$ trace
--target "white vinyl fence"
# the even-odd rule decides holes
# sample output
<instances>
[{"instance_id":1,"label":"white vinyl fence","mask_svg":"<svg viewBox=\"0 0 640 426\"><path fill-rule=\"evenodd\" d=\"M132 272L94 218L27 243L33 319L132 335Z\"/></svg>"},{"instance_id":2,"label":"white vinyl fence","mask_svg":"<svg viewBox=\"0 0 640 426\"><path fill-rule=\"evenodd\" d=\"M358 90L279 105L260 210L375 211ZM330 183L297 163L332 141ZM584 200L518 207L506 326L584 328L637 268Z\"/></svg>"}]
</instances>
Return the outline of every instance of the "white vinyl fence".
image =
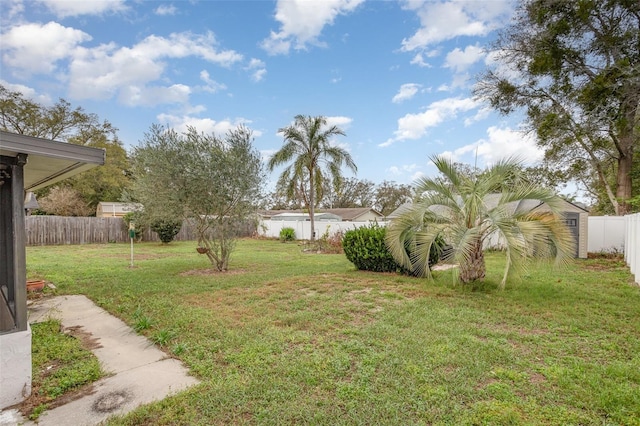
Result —
<instances>
[{"instance_id":1,"label":"white vinyl fence","mask_svg":"<svg viewBox=\"0 0 640 426\"><path fill-rule=\"evenodd\" d=\"M632 215L628 215L624 217L626 223L625 246L625 261L630 267L631 272L635 277L635 282L640 285L640 212Z\"/></svg>"},{"instance_id":2,"label":"white vinyl fence","mask_svg":"<svg viewBox=\"0 0 640 426\"><path fill-rule=\"evenodd\" d=\"M609 253L613 252L622 253L625 249L626 219L622 216L590 216L588 219L588 247L587 251L591 253L607 252Z\"/></svg>"},{"instance_id":3,"label":"white vinyl fence","mask_svg":"<svg viewBox=\"0 0 640 426\"><path fill-rule=\"evenodd\" d=\"M282 228L293 228L295 232L295 239L300 240L307 240L311 238L311 226L310 221L290 221L262 220L258 226L258 233L262 236L272 238L278 238ZM316 238L321 238L328 230L328 235L332 235L339 231L344 231L370 225L372 221L358 222L328 221L315 221L315 226ZM385 222L377 222L381 226L385 226Z\"/></svg>"}]
</instances>

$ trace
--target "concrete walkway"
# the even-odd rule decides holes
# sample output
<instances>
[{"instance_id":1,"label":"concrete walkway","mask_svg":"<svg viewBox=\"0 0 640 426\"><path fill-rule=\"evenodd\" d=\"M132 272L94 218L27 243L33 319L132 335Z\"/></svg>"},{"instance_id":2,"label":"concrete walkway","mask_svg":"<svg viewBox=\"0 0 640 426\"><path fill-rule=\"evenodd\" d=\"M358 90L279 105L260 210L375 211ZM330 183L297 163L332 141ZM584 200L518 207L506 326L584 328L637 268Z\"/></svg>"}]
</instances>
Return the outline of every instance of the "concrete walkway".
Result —
<instances>
[{"instance_id":1,"label":"concrete walkway","mask_svg":"<svg viewBox=\"0 0 640 426\"><path fill-rule=\"evenodd\" d=\"M37 424L42 426L87 425L96 425L113 415L126 413L143 404L162 399L198 383L196 379L188 375L187 369L177 360L170 358L142 336L138 335L121 320L109 314L84 296L62 296L36 301L29 307L29 320L31 324L51 318L59 319L65 328L80 327L83 332L90 333L98 347L92 350L99 360L104 370L112 375L94 383L94 392L79 399L45 412L38 420ZM26 425L35 424L31 422L19 422Z\"/></svg>"}]
</instances>

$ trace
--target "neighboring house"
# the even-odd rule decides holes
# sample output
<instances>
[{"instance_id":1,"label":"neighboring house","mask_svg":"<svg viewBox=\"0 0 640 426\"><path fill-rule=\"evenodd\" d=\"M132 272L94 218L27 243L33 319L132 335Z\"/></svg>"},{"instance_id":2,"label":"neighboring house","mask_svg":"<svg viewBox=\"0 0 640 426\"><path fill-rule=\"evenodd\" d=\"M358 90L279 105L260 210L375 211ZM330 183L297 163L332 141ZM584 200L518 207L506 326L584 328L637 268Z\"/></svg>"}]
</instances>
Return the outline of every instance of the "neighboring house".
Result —
<instances>
[{"instance_id":1,"label":"neighboring house","mask_svg":"<svg viewBox=\"0 0 640 426\"><path fill-rule=\"evenodd\" d=\"M25 192L40 189L104 163L105 159L105 150L65 143L0 131L0 389L0 409L19 403L30 395L32 371L31 359L31 330L27 321L25 226Z\"/></svg>"},{"instance_id":2,"label":"neighboring house","mask_svg":"<svg viewBox=\"0 0 640 426\"><path fill-rule=\"evenodd\" d=\"M351 208L319 209L315 211L315 220L332 220L354 222L383 221L385 217L375 209L366 207L364 208ZM261 220L310 220L308 213L301 210L261 210L257 212Z\"/></svg>"},{"instance_id":3,"label":"neighboring house","mask_svg":"<svg viewBox=\"0 0 640 426\"><path fill-rule=\"evenodd\" d=\"M310 221L310 217L308 213L304 213L300 212L296 213L291 213L287 212L270 216L268 220L275 221ZM328 222L326 221L338 222L342 221L342 218L334 214L323 212L319 213L314 213L314 221L317 222Z\"/></svg>"},{"instance_id":4,"label":"neighboring house","mask_svg":"<svg viewBox=\"0 0 640 426\"><path fill-rule=\"evenodd\" d=\"M565 206L563 210L564 219L572 234L576 243L576 251L573 255L578 258L587 258L588 230L588 211L568 201L563 200ZM536 211L544 212L549 210L545 203L538 200L520 200L522 201L509 203L509 207L513 212ZM407 210L411 203L406 203L397 208L397 209L387 216L387 219L392 220ZM490 194L485 201L489 207L497 204L500 194ZM499 247L501 244L499 238L490 238L484 243L490 247Z\"/></svg>"},{"instance_id":5,"label":"neighboring house","mask_svg":"<svg viewBox=\"0 0 640 426\"><path fill-rule=\"evenodd\" d=\"M140 210L144 209L142 205L137 203L107 202L99 202L97 206L96 217L122 217L131 212Z\"/></svg>"}]
</instances>

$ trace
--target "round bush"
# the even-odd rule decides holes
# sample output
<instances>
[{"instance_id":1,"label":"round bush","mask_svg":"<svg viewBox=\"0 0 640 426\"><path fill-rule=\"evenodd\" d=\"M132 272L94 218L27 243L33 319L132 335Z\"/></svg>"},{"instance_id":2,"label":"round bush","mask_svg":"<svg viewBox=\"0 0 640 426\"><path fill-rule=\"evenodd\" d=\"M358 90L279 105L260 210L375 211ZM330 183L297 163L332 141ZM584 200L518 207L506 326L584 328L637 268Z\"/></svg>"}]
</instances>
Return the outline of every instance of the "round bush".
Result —
<instances>
[{"instance_id":1,"label":"round bush","mask_svg":"<svg viewBox=\"0 0 640 426\"><path fill-rule=\"evenodd\" d=\"M171 242L174 238L179 232L182 226L182 220L160 219L153 222L150 227L153 231L157 233L161 242L166 244Z\"/></svg>"},{"instance_id":2,"label":"round bush","mask_svg":"<svg viewBox=\"0 0 640 426\"><path fill-rule=\"evenodd\" d=\"M295 231L293 228L289 227L284 227L286 228L282 228L279 234L279 237L282 242L293 241L295 240Z\"/></svg>"},{"instance_id":3,"label":"round bush","mask_svg":"<svg viewBox=\"0 0 640 426\"><path fill-rule=\"evenodd\" d=\"M378 272L400 272L408 274L413 273L397 263L388 249L385 243L386 228L375 224L371 225L347 231L344 235L342 244L344 252L348 260L354 264L357 269ZM439 236L431 247L429 258L429 267L435 264L439 261L442 250L444 246L444 240Z\"/></svg>"},{"instance_id":4,"label":"round bush","mask_svg":"<svg viewBox=\"0 0 640 426\"><path fill-rule=\"evenodd\" d=\"M345 232L342 243L344 252L348 260L354 264L357 269L378 272L393 272L397 271L399 267L395 260L387 248L385 242L385 237L386 229L376 224L358 228Z\"/></svg>"}]
</instances>

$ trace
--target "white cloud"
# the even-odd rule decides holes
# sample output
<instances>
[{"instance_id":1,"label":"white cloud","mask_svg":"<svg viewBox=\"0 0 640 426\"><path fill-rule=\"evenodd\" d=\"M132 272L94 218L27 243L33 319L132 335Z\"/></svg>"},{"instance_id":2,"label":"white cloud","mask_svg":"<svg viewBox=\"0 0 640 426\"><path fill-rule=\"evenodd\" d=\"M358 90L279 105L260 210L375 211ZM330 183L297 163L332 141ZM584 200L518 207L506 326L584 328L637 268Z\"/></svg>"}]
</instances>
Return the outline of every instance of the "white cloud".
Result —
<instances>
[{"instance_id":1,"label":"white cloud","mask_svg":"<svg viewBox=\"0 0 640 426\"><path fill-rule=\"evenodd\" d=\"M492 108L491 108L487 106L487 107L480 108L475 116L468 118L465 119L464 122L465 127L470 125L474 123L485 119L489 116L492 111Z\"/></svg>"},{"instance_id":2,"label":"white cloud","mask_svg":"<svg viewBox=\"0 0 640 426\"><path fill-rule=\"evenodd\" d=\"M526 163L531 164L541 161L544 155L544 151L536 145L534 136L508 127L504 128L500 128L496 126L492 126L487 129L487 138L478 140L477 142L459 148L453 151L446 151L441 154L455 161L462 161L473 162L476 152L481 164L479 164L480 167L490 165L502 159L512 156L516 156L523 159Z\"/></svg>"},{"instance_id":3,"label":"white cloud","mask_svg":"<svg viewBox=\"0 0 640 426\"><path fill-rule=\"evenodd\" d=\"M260 150L260 152L261 158L264 163L268 162L268 160L279 150L273 149L268 149L266 150ZM274 184L275 186L275 181Z\"/></svg>"},{"instance_id":4,"label":"white cloud","mask_svg":"<svg viewBox=\"0 0 640 426\"><path fill-rule=\"evenodd\" d=\"M7 27L13 22L15 24L14 20L21 15L24 11L24 5L22 0L4 0L3 3L1 20L3 25Z\"/></svg>"},{"instance_id":5,"label":"white cloud","mask_svg":"<svg viewBox=\"0 0 640 426\"><path fill-rule=\"evenodd\" d=\"M485 1L460 1L455 0L446 2L434 1L405 1L404 8L415 11L420 19L421 26L410 38L402 40L402 51L410 51L427 48L432 45L460 36L483 36L507 22L506 18L510 10L509 2L505 0Z\"/></svg>"},{"instance_id":6,"label":"white cloud","mask_svg":"<svg viewBox=\"0 0 640 426\"><path fill-rule=\"evenodd\" d=\"M388 172L395 175L400 175L404 173L409 173L413 172L418 168L417 164L412 164L397 166L393 166L387 169Z\"/></svg>"},{"instance_id":7,"label":"white cloud","mask_svg":"<svg viewBox=\"0 0 640 426\"><path fill-rule=\"evenodd\" d=\"M483 58L486 54L482 48L477 45L469 45L463 50L456 48L447 54L446 57L444 66L452 69L457 73L465 72L469 67Z\"/></svg>"},{"instance_id":8,"label":"white cloud","mask_svg":"<svg viewBox=\"0 0 640 426\"><path fill-rule=\"evenodd\" d=\"M6 81L0 78L0 85L4 86L8 91L21 93L26 98L38 103L42 105L53 105L53 102L50 96L46 94L38 94L35 89L21 84L13 84Z\"/></svg>"},{"instance_id":9,"label":"white cloud","mask_svg":"<svg viewBox=\"0 0 640 426\"><path fill-rule=\"evenodd\" d=\"M244 68L247 71L251 72L251 78L254 82L258 82L263 80L267 72L265 63L261 60L254 58L252 58L249 63L248 66Z\"/></svg>"},{"instance_id":10,"label":"white cloud","mask_svg":"<svg viewBox=\"0 0 640 426\"><path fill-rule=\"evenodd\" d=\"M398 92L392 99L392 103L400 103L406 100L410 99L418 93L422 86L420 84L412 83L402 84Z\"/></svg>"},{"instance_id":11,"label":"white cloud","mask_svg":"<svg viewBox=\"0 0 640 426\"><path fill-rule=\"evenodd\" d=\"M159 86L137 86L133 85L121 88L119 95L119 100L122 104L130 106L152 106L160 104L171 104L173 103L184 104L188 102L191 90L188 86L180 84L175 84L167 87Z\"/></svg>"},{"instance_id":12,"label":"white cloud","mask_svg":"<svg viewBox=\"0 0 640 426\"><path fill-rule=\"evenodd\" d=\"M40 0L36 0L43 4L53 13L60 18L83 15L100 15L104 13L125 11L129 8L125 4L125 0Z\"/></svg>"},{"instance_id":13,"label":"white cloud","mask_svg":"<svg viewBox=\"0 0 640 426\"><path fill-rule=\"evenodd\" d=\"M419 139L426 134L428 129L437 126L447 119L455 118L459 112L465 112L477 108L480 103L470 98L461 98L449 98L434 102L428 106L424 112L415 114L408 114L398 120L398 128L394 133L394 137L379 145L381 147L385 147L399 141Z\"/></svg>"},{"instance_id":14,"label":"white cloud","mask_svg":"<svg viewBox=\"0 0 640 426\"><path fill-rule=\"evenodd\" d=\"M233 120L227 118L220 121L217 121L210 118L200 118L186 115L182 116L167 114L159 114L157 117L160 123L172 128L179 132L185 132L189 126L196 128L198 132L203 132L207 134L213 133L219 136L224 136L228 131L233 130L240 125L249 125L252 121L242 118L237 118ZM262 132L253 130L253 136L258 137L262 135Z\"/></svg>"},{"instance_id":15,"label":"white cloud","mask_svg":"<svg viewBox=\"0 0 640 426\"><path fill-rule=\"evenodd\" d=\"M15 26L2 34L3 53L2 58L3 62L27 75L40 73L47 74L55 72L59 61L69 58L81 43L93 39L90 35L80 30L63 26L55 22L50 22L46 24L31 23Z\"/></svg>"},{"instance_id":16,"label":"white cloud","mask_svg":"<svg viewBox=\"0 0 640 426\"><path fill-rule=\"evenodd\" d=\"M333 116L329 117L326 117L327 122L327 126L329 126L329 127L334 125L339 127L343 129L344 130L348 128L350 126L353 121L353 119L349 117L339 116Z\"/></svg>"},{"instance_id":17,"label":"white cloud","mask_svg":"<svg viewBox=\"0 0 640 426\"><path fill-rule=\"evenodd\" d=\"M200 78L206 85L201 87L201 90L211 93L215 93L221 90L225 90L227 88L224 84L216 82L215 80L211 79L209 73L205 70L200 71Z\"/></svg>"},{"instance_id":18,"label":"white cloud","mask_svg":"<svg viewBox=\"0 0 640 426\"><path fill-rule=\"evenodd\" d=\"M170 5L161 5L156 8L154 12L157 15L163 16L174 15L177 13L177 8L172 4Z\"/></svg>"},{"instance_id":19,"label":"white cloud","mask_svg":"<svg viewBox=\"0 0 640 426\"><path fill-rule=\"evenodd\" d=\"M410 62L410 64L414 65L418 65L420 67L432 68L432 65L425 61L422 53L417 53L414 57Z\"/></svg>"},{"instance_id":20,"label":"white cloud","mask_svg":"<svg viewBox=\"0 0 640 426\"><path fill-rule=\"evenodd\" d=\"M168 38L151 35L132 47L119 47L112 43L89 49L77 47L70 65L70 96L76 99L108 99L119 93L132 93L130 88L134 87L142 91L147 84L162 78L167 66L164 60L194 56L221 66L228 66L242 59L241 55L232 50L217 50L215 36L211 33L199 35L188 33L171 33ZM157 96L158 100L164 99Z\"/></svg>"},{"instance_id":21,"label":"white cloud","mask_svg":"<svg viewBox=\"0 0 640 426\"><path fill-rule=\"evenodd\" d=\"M306 49L308 45L324 45L318 39L324 27L333 24L335 18L340 15L344 15L352 12L365 0L327 0L319 1L297 0L278 0L276 7L275 19L280 23L280 32L271 31L270 36L261 42L261 47L271 55L288 54L292 46L296 50Z\"/></svg>"}]
</instances>

